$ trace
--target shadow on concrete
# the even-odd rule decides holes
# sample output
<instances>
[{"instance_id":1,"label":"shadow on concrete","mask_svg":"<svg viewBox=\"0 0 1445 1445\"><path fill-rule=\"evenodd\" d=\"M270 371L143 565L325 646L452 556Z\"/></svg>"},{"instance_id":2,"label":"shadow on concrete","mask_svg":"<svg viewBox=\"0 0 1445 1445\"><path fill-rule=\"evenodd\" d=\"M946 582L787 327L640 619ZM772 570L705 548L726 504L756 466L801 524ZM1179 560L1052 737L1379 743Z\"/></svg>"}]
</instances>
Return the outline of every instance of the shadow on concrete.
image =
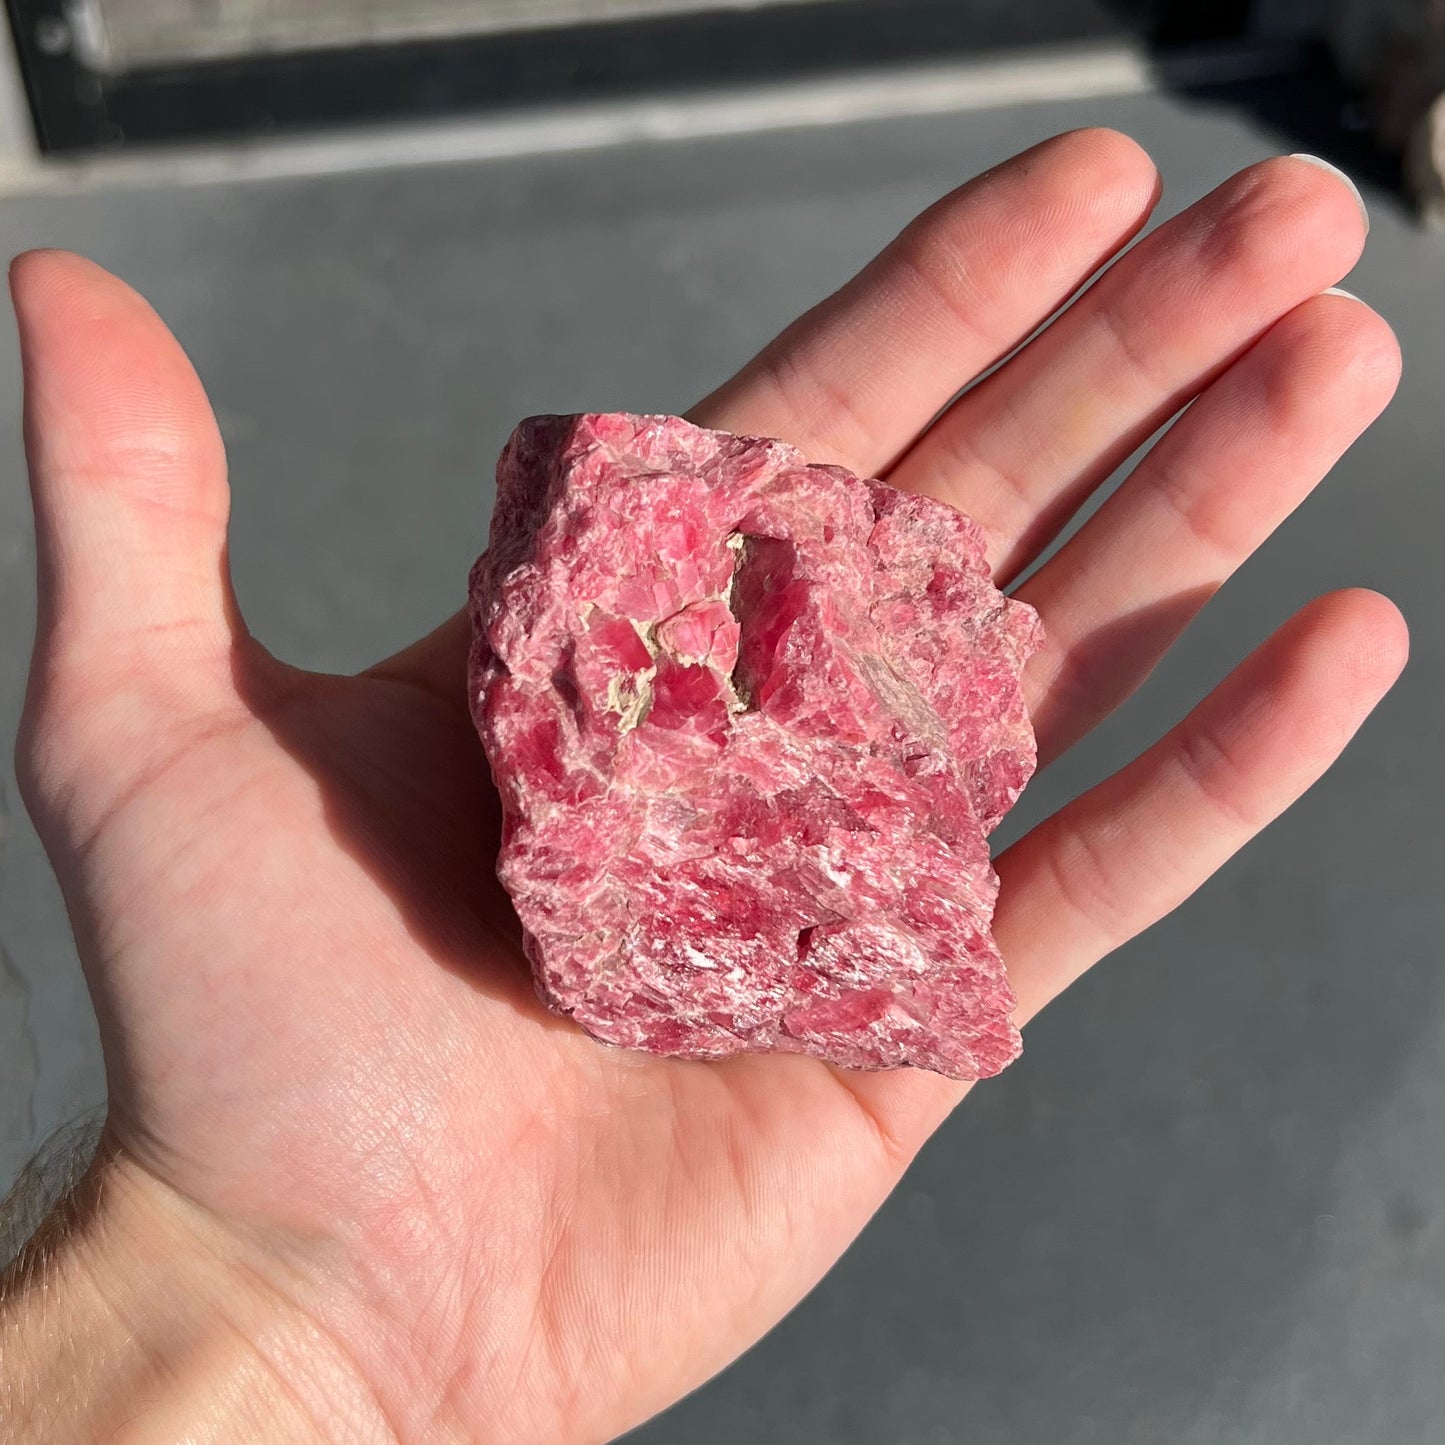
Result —
<instances>
[{"instance_id":1,"label":"shadow on concrete","mask_svg":"<svg viewBox=\"0 0 1445 1445\"><path fill-rule=\"evenodd\" d=\"M1323 47L1302 51L1300 68L1254 79L1211 84L1180 80L1167 62L1160 66L1160 79L1169 91L1193 103L1242 113L1258 126L1281 137L1281 149L1315 154L1343 168L1356 180L1382 190L1399 190L1401 177L1399 158L1376 143L1368 127L1362 96L1342 79Z\"/></svg>"}]
</instances>

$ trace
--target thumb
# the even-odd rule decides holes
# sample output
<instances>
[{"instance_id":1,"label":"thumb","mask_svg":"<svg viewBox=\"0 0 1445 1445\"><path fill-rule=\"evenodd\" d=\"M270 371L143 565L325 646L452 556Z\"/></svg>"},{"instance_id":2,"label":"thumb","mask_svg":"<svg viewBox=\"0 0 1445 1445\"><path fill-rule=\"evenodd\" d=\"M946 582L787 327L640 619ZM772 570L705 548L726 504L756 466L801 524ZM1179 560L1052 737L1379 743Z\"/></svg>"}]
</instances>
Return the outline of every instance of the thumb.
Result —
<instances>
[{"instance_id":1,"label":"thumb","mask_svg":"<svg viewBox=\"0 0 1445 1445\"><path fill-rule=\"evenodd\" d=\"M39 594L27 724L32 744L39 732L73 764L78 750L128 755L231 695L230 656L241 629L225 563L229 498L222 442L199 380L177 342L147 303L123 283L81 257L59 252L31 252L18 257L10 270L23 367L26 450L34 505Z\"/></svg>"},{"instance_id":2,"label":"thumb","mask_svg":"<svg viewBox=\"0 0 1445 1445\"><path fill-rule=\"evenodd\" d=\"M26 449L36 516L42 626L66 646L100 647L165 629L190 628L213 642L228 628L231 603L223 562L229 498L222 441L200 383L179 345L146 302L120 281L78 255L34 251L18 257L10 269L24 375Z\"/></svg>"}]
</instances>

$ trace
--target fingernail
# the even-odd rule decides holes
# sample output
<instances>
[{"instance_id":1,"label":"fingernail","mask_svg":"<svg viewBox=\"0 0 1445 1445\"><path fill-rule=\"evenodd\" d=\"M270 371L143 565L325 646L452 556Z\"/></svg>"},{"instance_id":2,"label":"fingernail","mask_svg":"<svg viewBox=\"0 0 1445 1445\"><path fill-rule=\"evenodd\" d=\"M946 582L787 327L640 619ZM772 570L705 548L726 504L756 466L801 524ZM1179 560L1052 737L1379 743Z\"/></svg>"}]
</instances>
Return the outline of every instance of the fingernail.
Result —
<instances>
[{"instance_id":1,"label":"fingernail","mask_svg":"<svg viewBox=\"0 0 1445 1445\"><path fill-rule=\"evenodd\" d=\"M1364 304L1356 294L1338 286L1331 286L1321 293L1323 295L1333 295L1343 297Z\"/></svg>"},{"instance_id":2,"label":"fingernail","mask_svg":"<svg viewBox=\"0 0 1445 1445\"><path fill-rule=\"evenodd\" d=\"M1360 211L1367 234L1370 226L1369 214L1362 195L1357 185L1345 171L1318 156L1306 153L1292 153L1291 157L1324 170L1337 177L1348 187L1355 199Z\"/></svg>"}]
</instances>

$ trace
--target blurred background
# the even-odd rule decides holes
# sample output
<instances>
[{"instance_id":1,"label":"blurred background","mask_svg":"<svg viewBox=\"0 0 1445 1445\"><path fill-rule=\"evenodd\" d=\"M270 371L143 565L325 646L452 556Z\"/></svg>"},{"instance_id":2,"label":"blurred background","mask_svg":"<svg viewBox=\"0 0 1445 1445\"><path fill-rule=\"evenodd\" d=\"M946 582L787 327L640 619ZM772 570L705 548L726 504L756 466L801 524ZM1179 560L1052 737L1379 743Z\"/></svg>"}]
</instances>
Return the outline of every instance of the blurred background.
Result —
<instances>
[{"instance_id":1,"label":"blurred background","mask_svg":"<svg viewBox=\"0 0 1445 1445\"><path fill-rule=\"evenodd\" d=\"M1082 125L1114 125L1143 142L1163 169L1167 217L1245 164L1280 151L1315 151L1360 180L1374 221L1366 257L1348 283L1400 331L1407 367L1399 400L1300 514L1243 569L1133 703L1032 787L1006 828L1009 838L1152 740L1294 607L1322 589L1357 582L1392 594L1415 632L1412 667L1333 773L1175 916L1097 970L1032 1026L1023 1062L970 1096L840 1266L790 1318L735 1367L632 1439L770 1445L1205 1445L1435 1445L1445 1437L1445 1000L1439 968L1442 906L1442 394L1445 354L1445 6L1438 0L751 0L12 0L0 54L0 250L55 244L85 251L145 291L189 348L215 402L233 465L236 586L256 633L302 665L354 669L392 650L455 608L486 529L494 454L522 414L579 409L683 410L945 190L1047 134ZM58 1124L97 1110L105 1096L92 1019L57 892L7 772L0 774L0 1190ZM33 617L33 540L24 492L13 337L0 351L0 737L14 736Z\"/></svg>"}]
</instances>

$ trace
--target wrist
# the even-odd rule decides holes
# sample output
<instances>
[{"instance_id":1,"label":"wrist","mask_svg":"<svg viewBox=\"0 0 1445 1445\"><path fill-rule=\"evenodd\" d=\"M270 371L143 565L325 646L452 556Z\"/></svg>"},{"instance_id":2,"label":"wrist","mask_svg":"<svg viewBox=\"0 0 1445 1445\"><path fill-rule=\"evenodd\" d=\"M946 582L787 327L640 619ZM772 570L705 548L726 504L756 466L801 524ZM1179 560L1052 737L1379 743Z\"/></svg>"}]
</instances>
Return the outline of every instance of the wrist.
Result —
<instances>
[{"instance_id":1,"label":"wrist","mask_svg":"<svg viewBox=\"0 0 1445 1445\"><path fill-rule=\"evenodd\" d=\"M17 1445L106 1438L135 1445L180 1439L390 1442L394 1438L368 1390L334 1343L248 1264L246 1248L234 1234L120 1154L107 1150L72 1196L41 1230L0 1282L0 1413Z\"/></svg>"}]
</instances>

